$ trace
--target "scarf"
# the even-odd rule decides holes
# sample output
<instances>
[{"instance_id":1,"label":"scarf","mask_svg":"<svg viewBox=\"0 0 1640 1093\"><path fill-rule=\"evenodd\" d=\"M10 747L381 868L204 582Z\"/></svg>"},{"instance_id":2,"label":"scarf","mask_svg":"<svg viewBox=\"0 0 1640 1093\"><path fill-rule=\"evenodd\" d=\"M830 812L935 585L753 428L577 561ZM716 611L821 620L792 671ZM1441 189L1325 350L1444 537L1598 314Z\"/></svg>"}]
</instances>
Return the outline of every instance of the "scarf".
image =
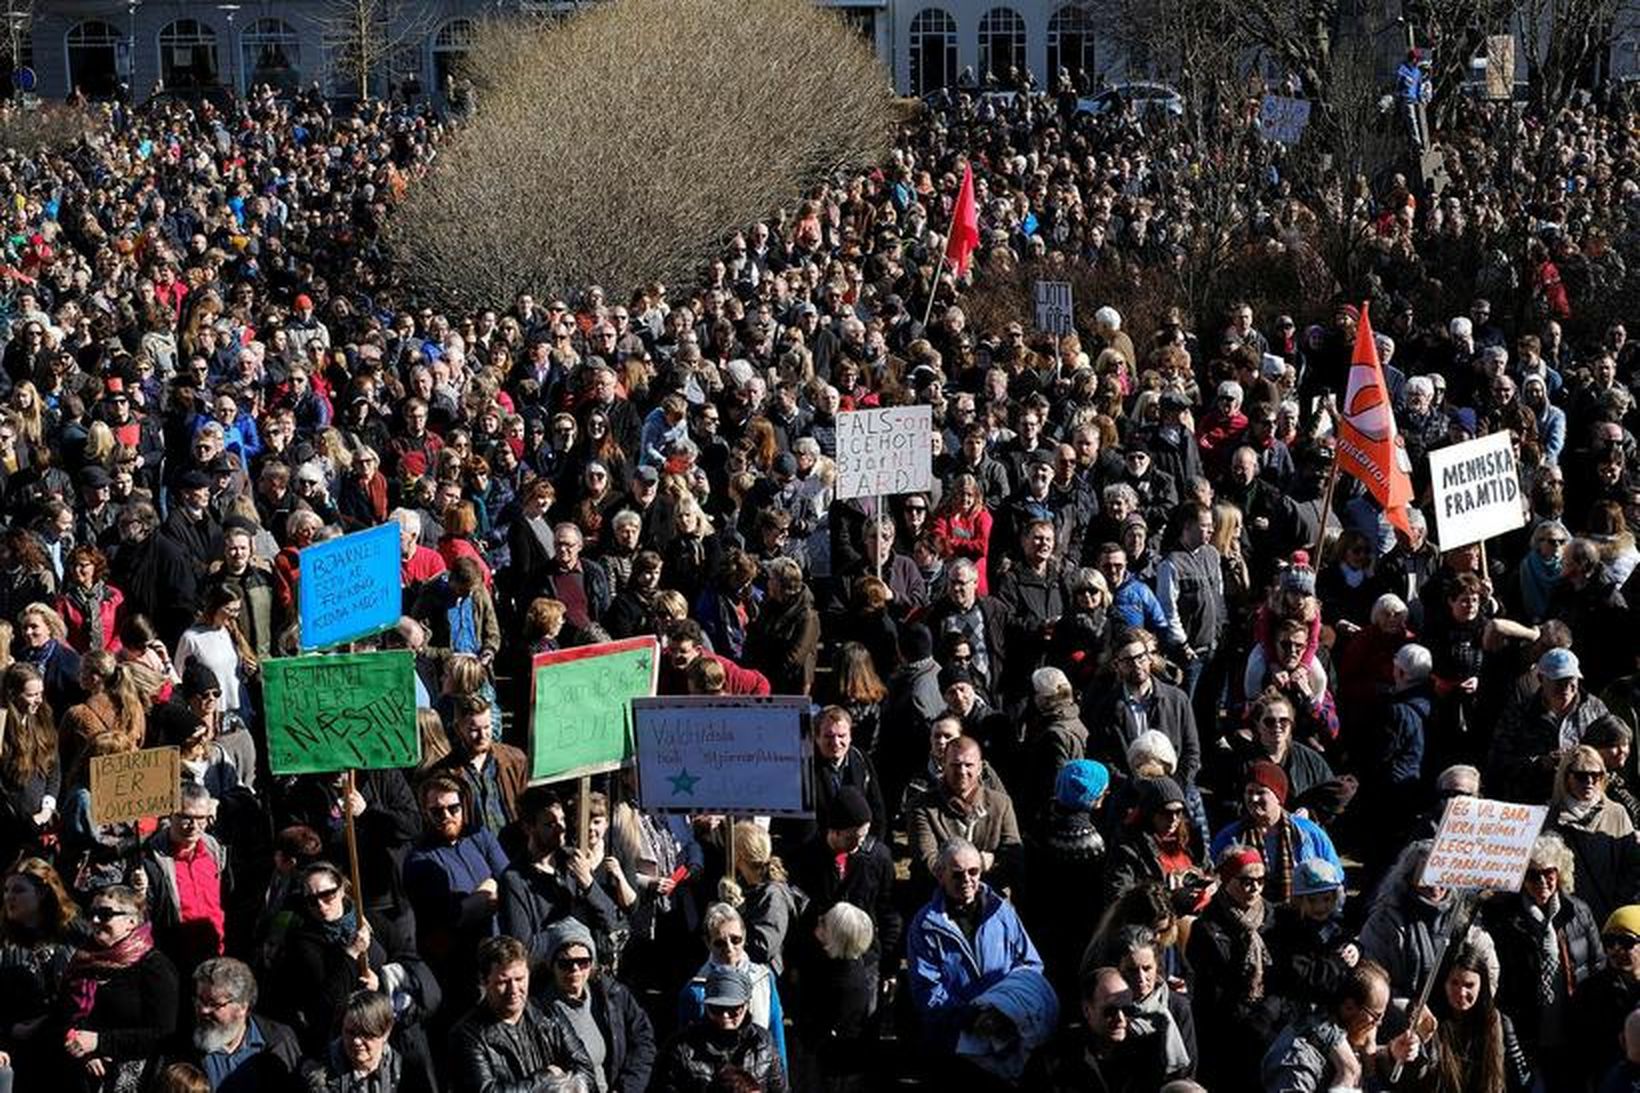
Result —
<instances>
[{"instance_id":1,"label":"scarf","mask_svg":"<svg viewBox=\"0 0 1640 1093\"><path fill-rule=\"evenodd\" d=\"M1340 564L1341 574L1347 587L1351 589L1359 589L1366 580L1368 575L1366 570L1356 568L1346 564Z\"/></svg>"},{"instance_id":2,"label":"scarf","mask_svg":"<svg viewBox=\"0 0 1640 1093\"><path fill-rule=\"evenodd\" d=\"M1301 841L1291 818L1284 812L1276 826L1260 838L1244 824L1237 843L1259 851L1265 860L1268 872L1264 894L1264 898L1280 903L1286 903L1291 890L1298 846ZM1270 840L1274 837L1274 854L1271 853Z\"/></svg>"},{"instance_id":3,"label":"scarf","mask_svg":"<svg viewBox=\"0 0 1640 1093\"><path fill-rule=\"evenodd\" d=\"M1229 925L1242 929L1245 948L1242 961L1242 971L1247 987L1247 1001L1260 1001L1264 996L1264 969L1270 958L1262 933L1265 916L1265 896L1258 896L1248 908L1238 908L1226 899L1223 904Z\"/></svg>"},{"instance_id":4,"label":"scarf","mask_svg":"<svg viewBox=\"0 0 1640 1093\"><path fill-rule=\"evenodd\" d=\"M52 638L38 648L26 648L22 659L26 662L37 668L44 674L46 665L58 650L58 639Z\"/></svg>"},{"instance_id":5,"label":"scarf","mask_svg":"<svg viewBox=\"0 0 1640 1093\"><path fill-rule=\"evenodd\" d=\"M1173 1019L1168 1005L1169 989L1165 978L1158 978L1156 985L1148 997L1136 1000L1135 1008L1140 1014L1148 1015L1148 1023L1155 1029L1165 1030L1165 1055L1168 1073L1182 1073L1190 1066L1190 1056L1176 1023Z\"/></svg>"},{"instance_id":6,"label":"scarf","mask_svg":"<svg viewBox=\"0 0 1640 1093\"><path fill-rule=\"evenodd\" d=\"M350 943L358 931L357 909L349 906L342 916L334 921L314 920L315 931L328 943L342 947Z\"/></svg>"},{"instance_id":7,"label":"scarf","mask_svg":"<svg viewBox=\"0 0 1640 1093\"><path fill-rule=\"evenodd\" d=\"M1519 583L1523 604L1529 618L1538 619L1547 617L1551 595L1561 578L1562 569L1561 558L1558 553L1550 560L1543 559L1534 549L1527 553L1519 571Z\"/></svg>"},{"instance_id":8,"label":"scarf","mask_svg":"<svg viewBox=\"0 0 1640 1093\"><path fill-rule=\"evenodd\" d=\"M106 949L83 948L76 951L65 974L63 991L70 1004L71 1021L82 1021L90 1015L94 1007L98 988L117 972L130 968L143 959L154 947L151 926L145 922L119 942Z\"/></svg>"},{"instance_id":9,"label":"scarf","mask_svg":"<svg viewBox=\"0 0 1640 1093\"><path fill-rule=\"evenodd\" d=\"M87 636L86 652L93 652L103 649L106 641L100 607L107 597L106 585L99 581L87 586L68 584L64 590L64 596L70 605L81 613L85 621Z\"/></svg>"},{"instance_id":10,"label":"scarf","mask_svg":"<svg viewBox=\"0 0 1640 1093\"><path fill-rule=\"evenodd\" d=\"M1563 953L1560 935L1553 922L1560 908L1560 900L1557 892L1546 906L1539 906L1523 893L1521 897L1526 909L1528 924L1535 936L1540 958L1536 987L1537 1002L1542 1010L1546 1010L1557 1001L1559 991L1565 987L1570 994L1570 985L1562 982ZM1569 979L1571 971L1568 963L1564 975Z\"/></svg>"}]
</instances>

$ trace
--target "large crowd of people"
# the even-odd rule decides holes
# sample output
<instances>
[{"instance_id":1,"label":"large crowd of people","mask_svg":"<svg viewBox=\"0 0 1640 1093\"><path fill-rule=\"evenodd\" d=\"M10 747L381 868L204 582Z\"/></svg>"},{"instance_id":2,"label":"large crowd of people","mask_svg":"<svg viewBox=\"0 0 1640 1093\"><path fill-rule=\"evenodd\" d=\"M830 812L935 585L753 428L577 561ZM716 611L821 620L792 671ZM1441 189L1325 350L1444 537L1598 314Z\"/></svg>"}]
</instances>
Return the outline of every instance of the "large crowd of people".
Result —
<instances>
[{"instance_id":1,"label":"large crowd of people","mask_svg":"<svg viewBox=\"0 0 1640 1093\"><path fill-rule=\"evenodd\" d=\"M1623 320L1587 321L1635 294L1640 217L1639 115L1608 97L1521 128L1506 148L1479 117L1444 135L1449 177L1437 200L1400 179L1329 195L1294 192L1277 149L1247 130L1236 154L1267 164L1236 222L1246 244L1280 246L1328 199L1371 235L1370 274L1317 310L1246 302L1134 330L1117 300L1077 301L1085 325L1055 340L1020 315L980 328L964 308L972 285L1040 258L1131 271L1173 263L1207 213L1186 132L1162 117L1076 114L1053 96L955 96L902 127L889 163L840 178L732 238L695 284L589 287L458 314L406 290L379 233L450 130L431 110L372 102L347 113L263 89L234 104L112 106L93 140L0 159L7 222L0 355L0 1090L673 1093L876 1090L899 1082L1118 1093L1411 1089L1432 1093L1590 1093L1640 1082L1640 775L1633 738L1640 701L1637 349ZM535 786L526 757L533 655L647 633L661 642L660 693L811 696L813 819L649 813L624 775ZM296 650L303 548L391 522L401 539L402 619L362 647L412 651L422 760L414 769L290 776L269 770L261 668ZM1365 298L1420 506L1397 531L1353 477L1332 475L1337 408ZM1445 801L1466 795L1548 806L1520 891L1474 893L1424 884L1423 869ZM1425 454L1500 430L1513 439L1526 526L1472 547L1438 549ZM834 497L838 413L906 402L934 407L933 489L881 499ZM91 758L175 745L183 784L172 815L99 824L88 784ZM964 166L973 165L981 236L972 279L935 278ZM1455 314L1418 314L1413 303L1469 277L1478 290ZM1512 256L1496 240L1525 223L1530 247Z\"/></svg>"}]
</instances>

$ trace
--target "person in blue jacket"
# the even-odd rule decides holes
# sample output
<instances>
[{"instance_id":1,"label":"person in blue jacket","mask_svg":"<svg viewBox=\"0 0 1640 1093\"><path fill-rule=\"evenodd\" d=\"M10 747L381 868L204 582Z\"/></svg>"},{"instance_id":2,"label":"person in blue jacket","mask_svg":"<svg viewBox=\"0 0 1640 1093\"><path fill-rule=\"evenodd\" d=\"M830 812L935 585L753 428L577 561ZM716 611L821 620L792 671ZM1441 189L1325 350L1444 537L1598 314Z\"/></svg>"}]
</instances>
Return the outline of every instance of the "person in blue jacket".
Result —
<instances>
[{"instance_id":1,"label":"person in blue jacket","mask_svg":"<svg viewBox=\"0 0 1640 1093\"><path fill-rule=\"evenodd\" d=\"M708 958L695 975L681 990L679 998L678 1025L683 1029L706 1016L706 994L709 978L714 967L726 966L738 969L748 977L751 988L748 1019L768 1033L780 1058L783 1071L789 1068L783 1023L784 1014L776 977L768 965L752 961L746 951L747 928L739 912L730 903L713 903L705 912L702 928L709 950Z\"/></svg>"},{"instance_id":2,"label":"person in blue jacket","mask_svg":"<svg viewBox=\"0 0 1640 1093\"><path fill-rule=\"evenodd\" d=\"M1057 1021L1057 1003L1051 989L1036 990L1036 984L1046 985L1042 961L1012 904L984 883L981 853L967 840L952 838L943 847L934 865L939 886L930 902L915 915L907 937L908 976L923 1039L944 1061L959 1055L990 1071L1008 1077L1013 1070L1022 1070L1030 1050L1052 1035ZM987 1059L982 1053L988 1043L996 1053L1014 1058Z\"/></svg>"},{"instance_id":3,"label":"person in blue jacket","mask_svg":"<svg viewBox=\"0 0 1640 1093\"><path fill-rule=\"evenodd\" d=\"M1275 762L1260 760L1249 764L1243 782L1243 818L1224 827L1216 834L1210 848L1212 860L1217 860L1223 850L1233 845L1260 848L1267 869L1266 898L1273 903L1284 903L1289 897L1293 873L1299 863L1312 858L1323 859L1341 870L1342 866L1333 842L1325 830L1311 820L1286 811L1289 786L1285 772Z\"/></svg>"}]
</instances>

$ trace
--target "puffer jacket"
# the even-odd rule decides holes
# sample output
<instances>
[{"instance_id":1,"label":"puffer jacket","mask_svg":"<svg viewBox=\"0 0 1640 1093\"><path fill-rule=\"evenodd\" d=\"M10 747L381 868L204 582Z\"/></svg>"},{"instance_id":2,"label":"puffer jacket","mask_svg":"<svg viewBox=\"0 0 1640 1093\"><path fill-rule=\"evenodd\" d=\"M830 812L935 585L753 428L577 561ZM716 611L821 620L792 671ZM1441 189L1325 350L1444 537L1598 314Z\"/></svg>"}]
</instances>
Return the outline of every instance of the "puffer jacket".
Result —
<instances>
[{"instance_id":1,"label":"puffer jacket","mask_svg":"<svg viewBox=\"0 0 1640 1093\"><path fill-rule=\"evenodd\" d=\"M705 1093L720 1070L730 1065L750 1073L765 1093L786 1093L788 1086L778 1055L767 1033L749 1020L744 1020L733 1040L722 1041L705 1021L693 1023L669 1043L662 1052L652 1093Z\"/></svg>"},{"instance_id":2,"label":"puffer jacket","mask_svg":"<svg viewBox=\"0 0 1640 1093\"><path fill-rule=\"evenodd\" d=\"M972 942L948 914L943 890L917 913L907 934L908 975L927 1044L950 1052L967 1020L969 1004L1018 967L1043 971L1043 963L1012 904L1001 897L988 885L982 885L978 898L983 906Z\"/></svg>"},{"instance_id":3,"label":"puffer jacket","mask_svg":"<svg viewBox=\"0 0 1640 1093\"><path fill-rule=\"evenodd\" d=\"M546 1015L531 1002L526 1009L516 1032L531 1039L541 1059L521 1059L514 1045L514 1033L503 1030L501 1022L481 1005L472 1010L455 1025L450 1034L451 1087L498 1093L533 1093L541 1079L538 1065L552 1065L584 1077L589 1086L594 1082L593 1063L567 1025Z\"/></svg>"},{"instance_id":4,"label":"puffer jacket","mask_svg":"<svg viewBox=\"0 0 1640 1093\"><path fill-rule=\"evenodd\" d=\"M1557 984L1557 1000L1547 1014L1536 996L1544 955L1538 928L1522 895L1504 893L1491 900L1483 912L1485 928L1495 941L1500 966L1512 972L1501 977L1497 995L1497 1006L1512 1018L1528 1056L1541 1049L1564 1047L1569 1026L1564 1020L1565 1000L1602 965L1603 952L1598 925L1583 901L1562 891L1558 896L1559 903L1549 925L1555 930L1557 947L1563 955L1565 966ZM1557 1021L1555 1010L1563 1011Z\"/></svg>"}]
</instances>

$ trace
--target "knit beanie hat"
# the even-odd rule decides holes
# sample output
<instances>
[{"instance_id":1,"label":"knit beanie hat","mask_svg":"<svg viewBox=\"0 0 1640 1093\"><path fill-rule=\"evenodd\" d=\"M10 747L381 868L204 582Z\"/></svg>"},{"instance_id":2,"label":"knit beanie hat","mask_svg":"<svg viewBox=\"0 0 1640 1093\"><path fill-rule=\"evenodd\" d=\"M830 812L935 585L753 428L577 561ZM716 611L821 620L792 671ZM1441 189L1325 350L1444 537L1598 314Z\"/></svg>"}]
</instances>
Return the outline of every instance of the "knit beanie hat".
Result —
<instances>
[{"instance_id":1,"label":"knit beanie hat","mask_svg":"<svg viewBox=\"0 0 1640 1093\"><path fill-rule=\"evenodd\" d=\"M1182 804L1184 800L1183 792L1176 781L1170 777L1163 776L1156 778L1144 778L1136 780L1139 808L1146 815L1152 815L1172 804Z\"/></svg>"},{"instance_id":2,"label":"knit beanie hat","mask_svg":"<svg viewBox=\"0 0 1640 1093\"><path fill-rule=\"evenodd\" d=\"M1292 554L1291 564L1281 572L1279 583L1280 591L1284 593L1294 593L1306 596L1314 595L1316 591L1316 572L1310 565L1308 552L1297 551Z\"/></svg>"},{"instance_id":3,"label":"knit beanie hat","mask_svg":"<svg viewBox=\"0 0 1640 1093\"><path fill-rule=\"evenodd\" d=\"M586 948L589 956L596 960L596 950L591 933L583 924L573 917L567 916L548 927L546 952L549 960L556 958L559 952L571 945L581 945Z\"/></svg>"},{"instance_id":4,"label":"knit beanie hat","mask_svg":"<svg viewBox=\"0 0 1640 1093\"><path fill-rule=\"evenodd\" d=\"M1269 760L1258 760L1248 766L1243 786L1256 784L1265 788L1275 795L1279 803L1285 807L1289 793L1289 780L1280 766Z\"/></svg>"},{"instance_id":5,"label":"knit beanie hat","mask_svg":"<svg viewBox=\"0 0 1640 1093\"><path fill-rule=\"evenodd\" d=\"M1108 788L1110 780L1109 770L1102 764L1093 760L1082 759L1068 762L1060 768L1055 787L1055 799L1058 804L1067 809L1075 811L1089 811Z\"/></svg>"}]
</instances>

